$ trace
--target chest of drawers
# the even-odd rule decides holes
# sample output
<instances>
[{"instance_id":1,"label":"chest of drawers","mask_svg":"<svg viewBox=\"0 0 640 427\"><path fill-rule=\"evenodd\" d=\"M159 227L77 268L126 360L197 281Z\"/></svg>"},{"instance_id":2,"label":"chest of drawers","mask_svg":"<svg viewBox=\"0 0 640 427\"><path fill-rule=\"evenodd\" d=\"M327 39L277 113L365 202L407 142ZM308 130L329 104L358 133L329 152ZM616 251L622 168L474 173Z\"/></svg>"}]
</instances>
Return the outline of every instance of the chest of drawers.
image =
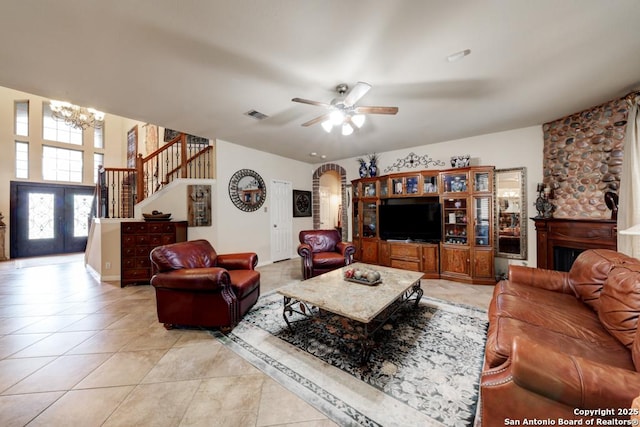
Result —
<instances>
[{"instance_id":1,"label":"chest of drawers","mask_svg":"<svg viewBox=\"0 0 640 427\"><path fill-rule=\"evenodd\" d=\"M158 246L187 240L187 221L160 221L146 222L121 222L121 287L133 284L148 284L151 278L151 270L150 253L152 249Z\"/></svg>"}]
</instances>

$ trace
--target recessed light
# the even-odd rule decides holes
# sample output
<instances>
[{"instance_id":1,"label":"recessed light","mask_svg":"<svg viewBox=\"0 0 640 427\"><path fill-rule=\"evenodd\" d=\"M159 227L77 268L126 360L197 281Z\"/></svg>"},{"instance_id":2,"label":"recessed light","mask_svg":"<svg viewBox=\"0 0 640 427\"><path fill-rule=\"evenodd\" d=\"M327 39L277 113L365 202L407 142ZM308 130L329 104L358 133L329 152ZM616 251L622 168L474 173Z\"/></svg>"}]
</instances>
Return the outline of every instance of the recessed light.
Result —
<instances>
[{"instance_id":1,"label":"recessed light","mask_svg":"<svg viewBox=\"0 0 640 427\"><path fill-rule=\"evenodd\" d=\"M317 156L317 153L316 152L312 152L309 154L312 158L313 157Z\"/></svg>"},{"instance_id":2,"label":"recessed light","mask_svg":"<svg viewBox=\"0 0 640 427\"><path fill-rule=\"evenodd\" d=\"M454 53L448 56L447 57L448 62L454 62L459 60L467 56L471 53L471 49L465 49L465 50Z\"/></svg>"}]
</instances>

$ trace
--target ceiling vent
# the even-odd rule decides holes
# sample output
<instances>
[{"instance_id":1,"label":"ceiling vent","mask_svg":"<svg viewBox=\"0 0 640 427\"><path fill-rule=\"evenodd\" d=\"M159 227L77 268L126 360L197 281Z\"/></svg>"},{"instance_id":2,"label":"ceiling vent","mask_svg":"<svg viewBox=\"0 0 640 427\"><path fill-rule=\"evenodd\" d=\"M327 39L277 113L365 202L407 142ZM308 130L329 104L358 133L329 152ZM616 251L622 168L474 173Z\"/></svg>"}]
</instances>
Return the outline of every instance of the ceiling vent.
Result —
<instances>
[{"instance_id":1,"label":"ceiling vent","mask_svg":"<svg viewBox=\"0 0 640 427\"><path fill-rule=\"evenodd\" d=\"M245 113L244 114L253 118L257 120L263 120L267 118L268 118L268 116L262 113L255 110L250 110Z\"/></svg>"}]
</instances>

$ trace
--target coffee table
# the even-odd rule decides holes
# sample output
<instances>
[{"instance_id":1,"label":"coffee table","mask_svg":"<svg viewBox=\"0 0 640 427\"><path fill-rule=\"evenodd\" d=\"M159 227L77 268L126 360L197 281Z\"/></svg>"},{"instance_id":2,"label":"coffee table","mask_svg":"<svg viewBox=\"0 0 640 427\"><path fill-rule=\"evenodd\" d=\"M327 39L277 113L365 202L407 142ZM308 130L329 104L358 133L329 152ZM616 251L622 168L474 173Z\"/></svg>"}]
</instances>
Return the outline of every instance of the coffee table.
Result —
<instances>
[{"instance_id":1,"label":"coffee table","mask_svg":"<svg viewBox=\"0 0 640 427\"><path fill-rule=\"evenodd\" d=\"M276 291L284 296L283 317L291 331L295 331L292 324L310 318L317 318L325 322L336 316L327 315L331 313L361 324L357 335L361 349L361 361L367 363L375 343L372 336L406 303L412 302L417 306L423 294L419 281L424 273L361 263L356 263L303 281L283 286ZM381 282L374 286L346 281L343 276L345 270L351 269L372 270L380 272ZM291 319L295 312L300 315L297 322Z\"/></svg>"}]
</instances>

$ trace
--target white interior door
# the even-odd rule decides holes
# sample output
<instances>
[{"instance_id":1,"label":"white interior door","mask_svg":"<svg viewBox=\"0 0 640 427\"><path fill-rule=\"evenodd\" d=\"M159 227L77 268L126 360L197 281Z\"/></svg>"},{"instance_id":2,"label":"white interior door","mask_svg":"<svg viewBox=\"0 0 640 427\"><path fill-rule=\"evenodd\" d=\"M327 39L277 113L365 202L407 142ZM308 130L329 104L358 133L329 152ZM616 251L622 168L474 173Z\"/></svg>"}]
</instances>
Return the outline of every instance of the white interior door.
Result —
<instances>
[{"instance_id":1,"label":"white interior door","mask_svg":"<svg viewBox=\"0 0 640 427\"><path fill-rule=\"evenodd\" d=\"M292 198L292 186L291 182L272 180L271 183L270 200L271 216L271 258L272 262L278 261L291 258L292 250L292 217L293 213Z\"/></svg>"}]
</instances>

